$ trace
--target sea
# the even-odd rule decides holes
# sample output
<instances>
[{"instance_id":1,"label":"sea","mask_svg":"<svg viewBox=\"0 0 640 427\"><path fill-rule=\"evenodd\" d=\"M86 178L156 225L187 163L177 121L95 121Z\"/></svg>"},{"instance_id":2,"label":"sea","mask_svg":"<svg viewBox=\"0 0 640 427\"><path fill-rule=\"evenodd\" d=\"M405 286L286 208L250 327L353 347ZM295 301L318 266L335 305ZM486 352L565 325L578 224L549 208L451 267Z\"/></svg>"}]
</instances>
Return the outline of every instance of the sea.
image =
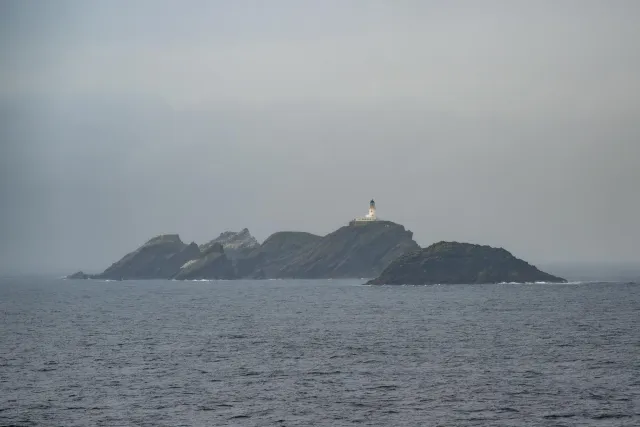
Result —
<instances>
[{"instance_id":1,"label":"sea","mask_svg":"<svg viewBox=\"0 0 640 427\"><path fill-rule=\"evenodd\" d=\"M634 282L574 282L566 284L519 284L363 287L364 280L166 281L83 281L26 277L0 279L0 426L534 426L640 426L640 285Z\"/></svg>"}]
</instances>

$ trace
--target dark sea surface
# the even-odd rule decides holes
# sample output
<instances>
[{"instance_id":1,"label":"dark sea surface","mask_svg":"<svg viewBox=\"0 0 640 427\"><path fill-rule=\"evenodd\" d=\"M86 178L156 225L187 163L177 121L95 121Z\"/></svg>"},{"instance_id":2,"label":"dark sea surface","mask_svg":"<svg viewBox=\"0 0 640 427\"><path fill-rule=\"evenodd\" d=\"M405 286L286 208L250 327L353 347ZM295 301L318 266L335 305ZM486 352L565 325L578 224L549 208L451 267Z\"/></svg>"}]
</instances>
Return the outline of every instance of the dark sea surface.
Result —
<instances>
[{"instance_id":1,"label":"dark sea surface","mask_svg":"<svg viewBox=\"0 0 640 427\"><path fill-rule=\"evenodd\" d=\"M361 286L362 281L233 281L199 282L148 281L107 282L0 278L0 425L37 426L328 426L357 425L390 426L640 426L640 285L619 283L469 285L380 287Z\"/></svg>"}]
</instances>

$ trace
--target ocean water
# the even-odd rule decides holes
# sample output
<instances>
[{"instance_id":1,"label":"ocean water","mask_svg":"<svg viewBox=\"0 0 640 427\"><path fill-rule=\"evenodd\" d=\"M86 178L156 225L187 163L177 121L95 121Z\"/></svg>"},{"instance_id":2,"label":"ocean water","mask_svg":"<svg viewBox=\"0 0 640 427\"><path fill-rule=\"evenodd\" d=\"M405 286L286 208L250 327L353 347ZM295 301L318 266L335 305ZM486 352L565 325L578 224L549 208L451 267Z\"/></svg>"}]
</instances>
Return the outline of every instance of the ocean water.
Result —
<instances>
[{"instance_id":1,"label":"ocean water","mask_svg":"<svg viewBox=\"0 0 640 427\"><path fill-rule=\"evenodd\" d=\"M33 426L423 426L640 426L640 285L619 283L540 284L522 285L367 287L360 280L322 281L228 281L206 282L145 281L108 282L31 279L0 279L0 425Z\"/></svg>"}]
</instances>

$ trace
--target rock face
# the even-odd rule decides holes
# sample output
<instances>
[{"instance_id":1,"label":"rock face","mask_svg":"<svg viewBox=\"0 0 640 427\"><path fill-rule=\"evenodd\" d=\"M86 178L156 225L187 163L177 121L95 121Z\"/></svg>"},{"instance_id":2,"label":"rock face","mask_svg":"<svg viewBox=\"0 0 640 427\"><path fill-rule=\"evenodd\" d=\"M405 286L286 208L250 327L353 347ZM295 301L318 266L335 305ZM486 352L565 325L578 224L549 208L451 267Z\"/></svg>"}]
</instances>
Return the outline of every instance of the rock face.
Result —
<instances>
[{"instance_id":1,"label":"rock face","mask_svg":"<svg viewBox=\"0 0 640 427\"><path fill-rule=\"evenodd\" d=\"M465 243L451 242L439 242L428 247L403 255L391 263L382 273L379 277L366 283L378 285L385 284L395 285L408 284L412 285L433 284L470 284L516 282L520 283L543 282L563 283L567 281L542 271L522 260L515 257L504 249Z\"/></svg>"},{"instance_id":2,"label":"rock face","mask_svg":"<svg viewBox=\"0 0 640 427\"><path fill-rule=\"evenodd\" d=\"M200 246L201 252L205 253L211 245L221 244L227 257L231 260L246 256L251 252L260 246L257 240L252 236L247 228L245 228L238 232L228 231L222 233L216 238L207 243Z\"/></svg>"},{"instance_id":3,"label":"rock face","mask_svg":"<svg viewBox=\"0 0 640 427\"><path fill-rule=\"evenodd\" d=\"M261 245L245 257L237 260L236 267L238 276L246 278L258 279L275 278L281 277L281 270L287 265L306 253L306 250L319 242L322 237L306 232L277 232L268 237Z\"/></svg>"},{"instance_id":4,"label":"rock face","mask_svg":"<svg viewBox=\"0 0 640 427\"><path fill-rule=\"evenodd\" d=\"M201 253L197 245L193 243L187 245L181 241L177 234L167 234L154 237L136 250L126 255L120 260L113 264L102 273L93 277L101 279L111 279L115 280L128 279L165 279L173 277L187 261L201 257Z\"/></svg>"},{"instance_id":5,"label":"rock face","mask_svg":"<svg viewBox=\"0 0 640 427\"><path fill-rule=\"evenodd\" d=\"M238 274L244 277L259 278L348 278L375 277L395 258L409 251L420 249L412 237L412 232L405 230L403 226L387 221L378 221L362 225L353 225L345 226L323 237L307 233L293 232L279 232L269 237L261 246L248 257L237 262Z\"/></svg>"},{"instance_id":6,"label":"rock face","mask_svg":"<svg viewBox=\"0 0 640 427\"><path fill-rule=\"evenodd\" d=\"M221 279L233 279L236 277L234 268L232 262L226 255L223 247L221 243L214 243L206 248L206 250L200 258L190 260L183 265L174 277L177 280L191 280L206 279L210 280Z\"/></svg>"},{"instance_id":7,"label":"rock face","mask_svg":"<svg viewBox=\"0 0 640 427\"><path fill-rule=\"evenodd\" d=\"M260 246L246 228L238 232L223 232L219 237L200 247L196 243L184 244L178 234L165 234L153 238L106 269L102 274L90 275L80 272L66 277L69 279L86 279L90 278L115 280L138 279L229 279L237 278L231 258L226 252L225 248L236 257L243 257Z\"/></svg>"},{"instance_id":8,"label":"rock face","mask_svg":"<svg viewBox=\"0 0 640 427\"><path fill-rule=\"evenodd\" d=\"M381 272L395 259L405 253L419 249L419 245L412 239L413 232L407 230L401 225L387 221L377 221L362 225L353 225L345 226L325 236L314 245L305 249L302 253L282 268L280 272L280 277L313 278L350 278L375 277Z\"/></svg>"}]
</instances>

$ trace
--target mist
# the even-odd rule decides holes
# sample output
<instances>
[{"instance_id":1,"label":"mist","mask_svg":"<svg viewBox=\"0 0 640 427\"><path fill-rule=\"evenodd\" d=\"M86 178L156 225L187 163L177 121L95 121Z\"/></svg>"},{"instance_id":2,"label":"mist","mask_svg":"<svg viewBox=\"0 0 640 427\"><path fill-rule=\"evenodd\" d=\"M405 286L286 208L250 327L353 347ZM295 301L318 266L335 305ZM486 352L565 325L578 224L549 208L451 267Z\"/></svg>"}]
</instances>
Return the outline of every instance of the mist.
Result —
<instances>
[{"instance_id":1,"label":"mist","mask_svg":"<svg viewBox=\"0 0 640 427\"><path fill-rule=\"evenodd\" d=\"M379 217L405 225L422 247L443 239L501 246L532 263L640 263L640 200L637 189L640 174L640 4L631 1L487 2L350 1L290 2L79 2L33 3L5 1L0 6L0 273L98 271L155 235L178 232L184 241L206 242L224 231L247 227L259 241L276 231L297 230L325 234L366 213L370 199L375 198Z\"/></svg>"}]
</instances>

